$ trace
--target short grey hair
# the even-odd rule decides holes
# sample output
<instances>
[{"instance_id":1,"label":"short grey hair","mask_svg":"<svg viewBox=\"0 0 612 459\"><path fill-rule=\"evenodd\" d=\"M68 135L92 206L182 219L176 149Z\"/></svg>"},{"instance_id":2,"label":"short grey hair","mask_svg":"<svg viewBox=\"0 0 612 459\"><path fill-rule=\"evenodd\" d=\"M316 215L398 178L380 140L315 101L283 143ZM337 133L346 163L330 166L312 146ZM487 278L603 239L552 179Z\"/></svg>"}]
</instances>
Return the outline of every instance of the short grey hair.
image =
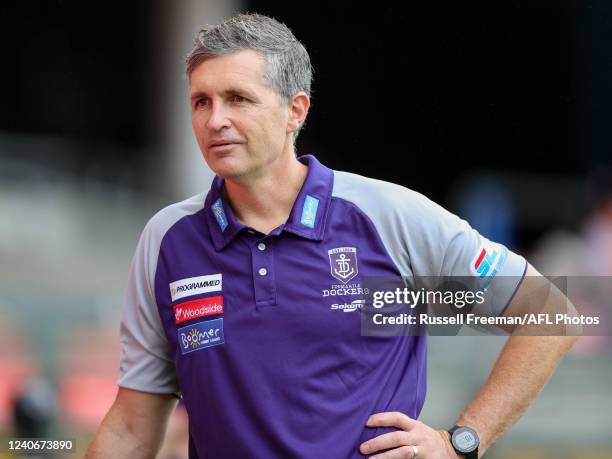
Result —
<instances>
[{"instance_id":1,"label":"short grey hair","mask_svg":"<svg viewBox=\"0 0 612 459\"><path fill-rule=\"evenodd\" d=\"M273 18L255 13L243 13L230 18L217 25L207 25L198 32L194 41L194 46L186 59L186 72L188 79L196 67L207 59L248 49L261 53L265 60L264 80L277 93L284 104L288 104L292 96L299 92L304 91L310 98L313 71L308 53L303 44L299 42L287 26ZM301 126L294 133L293 141L295 142Z\"/></svg>"}]
</instances>

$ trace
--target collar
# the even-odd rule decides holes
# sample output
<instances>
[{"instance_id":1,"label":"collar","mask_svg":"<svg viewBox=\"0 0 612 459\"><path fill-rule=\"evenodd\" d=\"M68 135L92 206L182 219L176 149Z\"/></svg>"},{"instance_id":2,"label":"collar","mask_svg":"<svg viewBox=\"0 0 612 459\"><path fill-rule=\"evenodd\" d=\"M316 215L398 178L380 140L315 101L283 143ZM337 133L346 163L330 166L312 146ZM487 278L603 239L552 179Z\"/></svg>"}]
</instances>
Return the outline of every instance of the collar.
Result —
<instances>
[{"instance_id":1,"label":"collar","mask_svg":"<svg viewBox=\"0 0 612 459\"><path fill-rule=\"evenodd\" d=\"M294 203L286 223L278 228L306 239L321 241L323 238L333 186L333 171L322 164L312 155L304 155L297 159L308 167L307 175ZM224 248L243 230L247 228L243 223L239 222L229 204L222 196L224 180L221 176L215 176L205 202L206 214L214 247L218 252Z\"/></svg>"}]
</instances>

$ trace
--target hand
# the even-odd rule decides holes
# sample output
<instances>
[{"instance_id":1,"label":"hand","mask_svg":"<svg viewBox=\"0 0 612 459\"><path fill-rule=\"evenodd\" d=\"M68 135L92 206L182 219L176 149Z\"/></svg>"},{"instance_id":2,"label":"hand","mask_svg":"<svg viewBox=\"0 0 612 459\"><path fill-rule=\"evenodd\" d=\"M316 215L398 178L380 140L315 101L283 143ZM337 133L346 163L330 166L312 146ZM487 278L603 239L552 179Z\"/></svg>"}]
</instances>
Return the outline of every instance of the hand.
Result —
<instances>
[{"instance_id":1,"label":"hand","mask_svg":"<svg viewBox=\"0 0 612 459\"><path fill-rule=\"evenodd\" d=\"M383 453L369 456L373 459L415 459L413 445L418 452L417 459L454 459L461 458L456 453L450 442L450 434L444 430L436 430L423 423L400 412L384 412L371 415L365 425L369 427L395 427L401 430L383 434L365 442L360 445L360 453L365 454L372 454L378 451L393 448Z\"/></svg>"}]
</instances>

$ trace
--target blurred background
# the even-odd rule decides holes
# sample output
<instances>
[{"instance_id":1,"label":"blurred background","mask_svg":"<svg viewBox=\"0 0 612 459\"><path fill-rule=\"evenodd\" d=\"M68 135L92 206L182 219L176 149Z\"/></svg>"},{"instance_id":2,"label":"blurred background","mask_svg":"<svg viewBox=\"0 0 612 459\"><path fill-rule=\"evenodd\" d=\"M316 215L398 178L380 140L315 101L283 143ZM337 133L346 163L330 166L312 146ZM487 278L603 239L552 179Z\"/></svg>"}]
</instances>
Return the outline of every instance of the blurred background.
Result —
<instances>
[{"instance_id":1,"label":"blurred background","mask_svg":"<svg viewBox=\"0 0 612 459\"><path fill-rule=\"evenodd\" d=\"M143 225L159 208L207 189L212 178L192 136L183 63L197 29L243 10L269 14L286 23L309 50L315 71L311 112L298 141L298 154L314 154L328 166L399 183L422 193L471 222L483 234L526 256L543 274L612 276L612 1L448 1L364 3L275 3L259 1L141 1L93 3L68 0L1 3L0 49L2 57L0 119L0 437L60 435L75 439L80 456L115 396L118 365L118 326L130 260ZM612 347L608 337L583 337L579 341L530 410L487 456L493 458L612 458ZM421 419L437 427L448 427L482 384L504 340L498 337L433 337L430 342L428 398ZM186 416L180 406L173 418L160 458L186 458Z\"/></svg>"}]
</instances>

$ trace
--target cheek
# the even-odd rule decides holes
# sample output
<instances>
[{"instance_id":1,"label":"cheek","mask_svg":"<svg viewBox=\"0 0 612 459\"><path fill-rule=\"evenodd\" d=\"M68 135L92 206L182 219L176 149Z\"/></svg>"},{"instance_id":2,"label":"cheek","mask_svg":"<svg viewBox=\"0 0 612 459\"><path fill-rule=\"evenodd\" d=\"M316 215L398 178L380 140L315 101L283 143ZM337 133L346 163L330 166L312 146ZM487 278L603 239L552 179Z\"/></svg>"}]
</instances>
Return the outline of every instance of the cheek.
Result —
<instances>
[{"instance_id":1,"label":"cheek","mask_svg":"<svg viewBox=\"0 0 612 459\"><path fill-rule=\"evenodd\" d=\"M197 138L200 130L199 127L199 125L198 118L196 114L192 114L191 118L191 122L192 128Z\"/></svg>"},{"instance_id":2,"label":"cheek","mask_svg":"<svg viewBox=\"0 0 612 459\"><path fill-rule=\"evenodd\" d=\"M202 117L192 116L191 122L193 131L195 138L203 153L204 151L205 141L204 143L205 130L204 128L205 124L202 120Z\"/></svg>"},{"instance_id":3,"label":"cheek","mask_svg":"<svg viewBox=\"0 0 612 459\"><path fill-rule=\"evenodd\" d=\"M191 115L192 126L195 132L201 131L202 127L204 126L205 122L203 115L199 113L195 112Z\"/></svg>"},{"instance_id":4,"label":"cheek","mask_svg":"<svg viewBox=\"0 0 612 459\"><path fill-rule=\"evenodd\" d=\"M286 133L286 128L288 120L282 113L275 113L275 114L267 118L267 131L269 136L284 142L284 138Z\"/></svg>"}]
</instances>

